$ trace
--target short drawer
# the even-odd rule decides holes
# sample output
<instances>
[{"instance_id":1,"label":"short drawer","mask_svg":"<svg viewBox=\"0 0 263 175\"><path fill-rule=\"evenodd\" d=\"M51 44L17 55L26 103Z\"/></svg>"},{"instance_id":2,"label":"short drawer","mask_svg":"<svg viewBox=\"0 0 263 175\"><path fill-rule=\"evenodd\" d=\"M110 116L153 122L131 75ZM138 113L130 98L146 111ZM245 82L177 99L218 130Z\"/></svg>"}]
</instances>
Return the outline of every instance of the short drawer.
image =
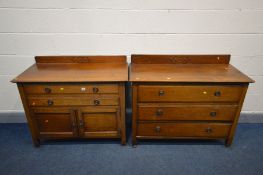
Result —
<instances>
[{"instance_id":1,"label":"short drawer","mask_svg":"<svg viewBox=\"0 0 263 175\"><path fill-rule=\"evenodd\" d=\"M116 84L31 84L27 85L24 85L24 87L25 93L30 94L72 94L76 93L81 94L91 93L98 94L117 93L118 93L118 85Z\"/></svg>"},{"instance_id":2,"label":"short drawer","mask_svg":"<svg viewBox=\"0 0 263 175\"><path fill-rule=\"evenodd\" d=\"M138 119L141 120L152 120L156 121L167 120L200 120L217 121L215 120L222 121L232 121L235 117L235 116L237 109L237 105L172 105L168 106L162 105L158 105L160 106L139 106L138 109Z\"/></svg>"},{"instance_id":3,"label":"short drawer","mask_svg":"<svg viewBox=\"0 0 263 175\"><path fill-rule=\"evenodd\" d=\"M167 86L159 85L161 86L153 85L140 85L138 91L138 98L139 102L225 102L238 102L241 97L242 93L244 89L242 86L221 86L195 85L197 86L192 85L178 86L180 85L171 86Z\"/></svg>"},{"instance_id":4,"label":"short drawer","mask_svg":"<svg viewBox=\"0 0 263 175\"><path fill-rule=\"evenodd\" d=\"M139 123L137 127L137 135L140 136L146 136L167 137L190 137L219 138L223 138L227 137L230 129L231 125L230 123Z\"/></svg>"},{"instance_id":5,"label":"short drawer","mask_svg":"<svg viewBox=\"0 0 263 175\"><path fill-rule=\"evenodd\" d=\"M98 97L94 96L90 95L92 96L74 96L70 97L64 96L57 97L59 96L50 96L38 97L32 96L28 97L28 102L31 107L36 106L87 106L91 105L94 106L113 105L118 105L119 103L119 99L117 95L112 95L96 96Z\"/></svg>"}]
</instances>

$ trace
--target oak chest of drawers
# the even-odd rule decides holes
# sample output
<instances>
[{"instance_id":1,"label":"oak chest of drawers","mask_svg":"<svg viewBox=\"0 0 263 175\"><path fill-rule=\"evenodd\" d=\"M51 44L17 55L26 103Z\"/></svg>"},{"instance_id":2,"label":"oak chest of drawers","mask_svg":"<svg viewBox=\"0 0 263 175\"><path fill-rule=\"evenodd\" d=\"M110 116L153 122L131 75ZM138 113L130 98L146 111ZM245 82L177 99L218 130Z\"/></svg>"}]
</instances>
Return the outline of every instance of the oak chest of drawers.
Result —
<instances>
[{"instance_id":1,"label":"oak chest of drawers","mask_svg":"<svg viewBox=\"0 0 263 175\"><path fill-rule=\"evenodd\" d=\"M133 145L137 145L137 139L172 139L176 138L195 139L224 139L226 147L231 145L238 120L242 106L248 86L253 80L248 77L229 64L230 55L132 55L130 70L130 80L132 83L132 133Z\"/></svg>"},{"instance_id":2,"label":"oak chest of drawers","mask_svg":"<svg viewBox=\"0 0 263 175\"><path fill-rule=\"evenodd\" d=\"M128 79L128 68L125 56L43 56L35 58L36 63L12 81L17 83L32 136L34 145L39 147L41 140L50 139L85 138L120 138L122 144L126 144L125 119L125 83Z\"/></svg>"}]
</instances>

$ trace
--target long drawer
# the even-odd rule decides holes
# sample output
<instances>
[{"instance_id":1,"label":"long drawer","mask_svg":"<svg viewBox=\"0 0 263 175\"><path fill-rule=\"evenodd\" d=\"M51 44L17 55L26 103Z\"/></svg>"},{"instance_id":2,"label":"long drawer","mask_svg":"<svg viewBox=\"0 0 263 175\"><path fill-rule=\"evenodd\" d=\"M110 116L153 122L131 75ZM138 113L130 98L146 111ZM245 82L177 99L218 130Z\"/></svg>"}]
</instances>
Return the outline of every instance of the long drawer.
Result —
<instances>
[{"instance_id":1,"label":"long drawer","mask_svg":"<svg viewBox=\"0 0 263 175\"><path fill-rule=\"evenodd\" d=\"M167 137L199 137L210 138L208 137L215 138L224 138L228 135L231 125L230 123L139 123L137 127L137 136L146 136Z\"/></svg>"},{"instance_id":2,"label":"long drawer","mask_svg":"<svg viewBox=\"0 0 263 175\"><path fill-rule=\"evenodd\" d=\"M99 94L118 93L118 85L116 84L65 84L61 83L63 84L28 84L24 85L24 89L27 94L75 94L73 93L80 94L92 93Z\"/></svg>"},{"instance_id":3,"label":"long drawer","mask_svg":"<svg viewBox=\"0 0 263 175\"><path fill-rule=\"evenodd\" d=\"M231 121L234 119L237 108L237 105L168 105L158 105L156 104L152 106L139 106L138 109L138 119L141 120L151 120L155 121L168 120L206 120L217 121L215 120L222 121Z\"/></svg>"},{"instance_id":4,"label":"long drawer","mask_svg":"<svg viewBox=\"0 0 263 175\"><path fill-rule=\"evenodd\" d=\"M94 106L113 105L118 105L119 103L119 99L118 95L104 95L98 96L94 95L84 96L79 96L75 95L77 96L29 96L28 98L28 102L30 106L87 106L91 105Z\"/></svg>"},{"instance_id":5,"label":"long drawer","mask_svg":"<svg viewBox=\"0 0 263 175\"><path fill-rule=\"evenodd\" d=\"M138 101L141 102L238 102L241 97L244 88L241 86L226 86L196 85L176 85L172 86L164 85L140 85L138 89Z\"/></svg>"}]
</instances>

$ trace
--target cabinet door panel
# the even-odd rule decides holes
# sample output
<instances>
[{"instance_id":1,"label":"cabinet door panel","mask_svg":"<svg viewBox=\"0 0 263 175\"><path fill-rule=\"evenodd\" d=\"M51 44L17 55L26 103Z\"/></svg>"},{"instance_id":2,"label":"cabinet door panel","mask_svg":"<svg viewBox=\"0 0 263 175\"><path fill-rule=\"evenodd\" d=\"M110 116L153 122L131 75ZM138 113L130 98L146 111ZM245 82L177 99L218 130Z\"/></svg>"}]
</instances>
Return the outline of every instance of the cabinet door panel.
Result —
<instances>
[{"instance_id":1,"label":"cabinet door panel","mask_svg":"<svg viewBox=\"0 0 263 175\"><path fill-rule=\"evenodd\" d=\"M33 118L36 123L36 124L40 137L53 138L51 137L62 138L73 137L77 135L76 120L75 113L73 110L67 109L57 109L59 108L54 109L38 108L40 109L35 108L37 109L32 109L31 112Z\"/></svg>"},{"instance_id":2,"label":"cabinet door panel","mask_svg":"<svg viewBox=\"0 0 263 175\"><path fill-rule=\"evenodd\" d=\"M98 107L94 109L90 108L84 108L79 110L79 119L78 117L80 136L83 137L112 137L119 137L119 116L119 111L117 107L110 107L102 108Z\"/></svg>"},{"instance_id":3,"label":"cabinet door panel","mask_svg":"<svg viewBox=\"0 0 263 175\"><path fill-rule=\"evenodd\" d=\"M87 114L89 113L84 113L83 116L84 123L88 125L85 125L85 129L89 131L115 131L117 130L117 126L116 115L115 113L99 113L91 114L93 113Z\"/></svg>"}]
</instances>

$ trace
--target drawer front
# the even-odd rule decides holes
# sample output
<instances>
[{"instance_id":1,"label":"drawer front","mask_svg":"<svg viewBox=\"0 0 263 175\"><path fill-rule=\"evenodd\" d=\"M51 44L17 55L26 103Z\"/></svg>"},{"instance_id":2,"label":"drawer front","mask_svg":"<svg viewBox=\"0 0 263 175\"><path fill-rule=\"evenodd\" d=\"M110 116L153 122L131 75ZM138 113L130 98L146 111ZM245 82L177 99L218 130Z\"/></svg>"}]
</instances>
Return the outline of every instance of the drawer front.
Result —
<instances>
[{"instance_id":1,"label":"drawer front","mask_svg":"<svg viewBox=\"0 0 263 175\"><path fill-rule=\"evenodd\" d=\"M28 97L28 102L31 107L38 106L83 106L94 106L113 105L118 105L119 103L119 99L117 95L103 95L105 96L101 96L95 97L97 96L91 96L83 97L77 96L67 97L63 96L59 97L50 96L40 97Z\"/></svg>"},{"instance_id":2,"label":"drawer front","mask_svg":"<svg viewBox=\"0 0 263 175\"><path fill-rule=\"evenodd\" d=\"M188 85L184 86L173 86L141 85L140 87L139 85L138 98L139 102L238 102L241 97L244 88L241 86L199 86L201 85L192 86Z\"/></svg>"},{"instance_id":3,"label":"drawer front","mask_svg":"<svg viewBox=\"0 0 263 175\"><path fill-rule=\"evenodd\" d=\"M227 137L228 134L230 129L231 124L225 123L139 123L137 129L137 135L140 136L146 136L167 137L199 137L210 138L223 138Z\"/></svg>"},{"instance_id":4,"label":"drawer front","mask_svg":"<svg viewBox=\"0 0 263 175\"><path fill-rule=\"evenodd\" d=\"M217 121L215 120L222 121L232 121L234 118L236 113L237 107L237 105L180 105L166 106L160 105L158 106L139 106L138 109L138 119L141 120L152 120L156 121L167 120L206 120Z\"/></svg>"},{"instance_id":5,"label":"drawer front","mask_svg":"<svg viewBox=\"0 0 263 175\"><path fill-rule=\"evenodd\" d=\"M111 93L118 93L118 85L116 84L72 84L74 85L68 84L56 84L52 85L46 84L48 85L24 85L24 89L27 94L70 94L75 93L84 94L88 93L101 94L106 93L104 94Z\"/></svg>"}]
</instances>

